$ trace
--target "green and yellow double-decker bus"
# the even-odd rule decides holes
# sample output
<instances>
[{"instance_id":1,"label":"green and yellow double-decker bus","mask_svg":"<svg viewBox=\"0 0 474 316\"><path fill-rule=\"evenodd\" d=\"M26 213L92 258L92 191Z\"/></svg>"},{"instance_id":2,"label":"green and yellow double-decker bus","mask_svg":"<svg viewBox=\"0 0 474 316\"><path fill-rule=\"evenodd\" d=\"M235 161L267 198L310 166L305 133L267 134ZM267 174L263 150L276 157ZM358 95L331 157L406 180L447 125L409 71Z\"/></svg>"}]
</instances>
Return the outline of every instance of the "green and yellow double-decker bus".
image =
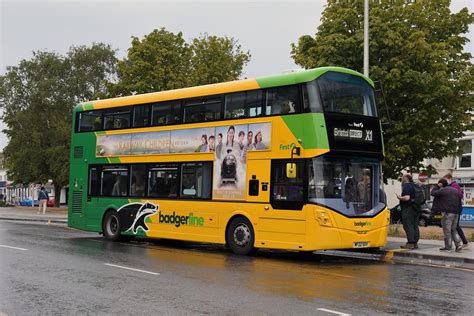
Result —
<instances>
[{"instance_id":1,"label":"green and yellow double-decker bus","mask_svg":"<svg viewBox=\"0 0 474 316\"><path fill-rule=\"evenodd\" d=\"M339 67L325 67L293 73L131 96L87 102L77 105L73 114L73 130L70 163L70 189L68 225L82 230L102 233L109 241L136 236L183 240L227 245L237 254L247 254L258 248L288 249L304 251L385 246L389 217L381 187L381 162L383 155L381 128L376 106L372 81L358 72Z\"/></svg>"}]
</instances>

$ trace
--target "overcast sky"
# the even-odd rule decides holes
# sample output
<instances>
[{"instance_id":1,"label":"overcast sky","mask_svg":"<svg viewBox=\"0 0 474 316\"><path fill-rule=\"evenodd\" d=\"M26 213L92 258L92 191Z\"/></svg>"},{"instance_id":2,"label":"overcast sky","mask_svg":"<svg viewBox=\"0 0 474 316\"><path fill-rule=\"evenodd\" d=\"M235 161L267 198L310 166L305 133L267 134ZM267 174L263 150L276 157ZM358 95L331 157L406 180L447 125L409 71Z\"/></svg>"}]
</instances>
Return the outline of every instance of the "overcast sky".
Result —
<instances>
[{"instance_id":1,"label":"overcast sky","mask_svg":"<svg viewBox=\"0 0 474 316\"><path fill-rule=\"evenodd\" d=\"M118 49L119 58L125 57L131 41L131 36L142 37L156 28L165 27L168 31L177 32L182 31L185 39L189 40L205 33L212 35L233 37L238 40L244 51L249 50L252 56L243 76L250 77L274 74L297 68L290 56L290 43L297 42L299 36L306 34L314 35L326 2L322 0L304 1L226 1L206 1L112 0L47 0L0 0L0 74L4 74L7 66L19 64L20 59L31 59L33 50L47 50L65 54L71 45L89 45L93 42L102 42L111 44L113 48ZM453 0L452 11L456 12L463 7L468 7L470 11L474 11L474 0ZM474 54L474 31L472 27L469 36L471 41L465 49ZM0 134L0 151L6 145L6 139Z\"/></svg>"}]
</instances>

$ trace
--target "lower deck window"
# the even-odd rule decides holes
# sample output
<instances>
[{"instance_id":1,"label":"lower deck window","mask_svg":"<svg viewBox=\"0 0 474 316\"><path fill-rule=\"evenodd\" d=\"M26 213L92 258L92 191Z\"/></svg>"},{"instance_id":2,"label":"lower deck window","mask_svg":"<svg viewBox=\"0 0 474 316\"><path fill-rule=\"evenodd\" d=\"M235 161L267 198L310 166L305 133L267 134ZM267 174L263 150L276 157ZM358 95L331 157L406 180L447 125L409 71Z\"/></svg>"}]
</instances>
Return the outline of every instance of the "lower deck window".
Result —
<instances>
[{"instance_id":1,"label":"lower deck window","mask_svg":"<svg viewBox=\"0 0 474 316\"><path fill-rule=\"evenodd\" d=\"M208 199L211 197L212 181L212 163L187 163L182 165L182 177L181 196L184 197L193 198Z\"/></svg>"},{"instance_id":2,"label":"lower deck window","mask_svg":"<svg viewBox=\"0 0 474 316\"><path fill-rule=\"evenodd\" d=\"M145 191L146 177L146 170L145 165L132 165L131 170L131 176L130 195L136 197L144 196Z\"/></svg>"},{"instance_id":3,"label":"lower deck window","mask_svg":"<svg viewBox=\"0 0 474 316\"><path fill-rule=\"evenodd\" d=\"M194 162L192 163L142 164L112 165L100 165L90 166L89 171L89 188L88 192L89 196L119 197L152 198L182 198L211 199L212 191L212 174L213 166L212 162Z\"/></svg>"},{"instance_id":4,"label":"lower deck window","mask_svg":"<svg viewBox=\"0 0 474 316\"><path fill-rule=\"evenodd\" d=\"M177 197L178 190L177 189L178 182L177 181L178 169L177 165L172 165L168 166L155 166L150 169L149 172L148 196L152 197L173 198Z\"/></svg>"},{"instance_id":5,"label":"lower deck window","mask_svg":"<svg viewBox=\"0 0 474 316\"><path fill-rule=\"evenodd\" d=\"M102 170L101 185L101 195L106 196L127 196L128 194L127 186L128 178L128 169L121 167L117 167L111 166L113 167L107 167Z\"/></svg>"}]
</instances>

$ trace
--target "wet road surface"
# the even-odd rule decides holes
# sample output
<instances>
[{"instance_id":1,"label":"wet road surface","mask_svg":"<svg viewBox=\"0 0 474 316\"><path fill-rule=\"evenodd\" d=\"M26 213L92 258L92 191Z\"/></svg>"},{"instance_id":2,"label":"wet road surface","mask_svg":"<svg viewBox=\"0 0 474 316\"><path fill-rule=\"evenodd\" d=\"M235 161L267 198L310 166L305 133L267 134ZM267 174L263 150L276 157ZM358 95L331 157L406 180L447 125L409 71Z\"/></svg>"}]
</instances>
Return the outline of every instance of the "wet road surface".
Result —
<instances>
[{"instance_id":1,"label":"wet road surface","mask_svg":"<svg viewBox=\"0 0 474 316\"><path fill-rule=\"evenodd\" d=\"M353 314L405 314L409 313L471 315L474 308L474 273L460 270L409 265L399 265L370 261L314 255L302 255L293 252L261 251L252 257L235 256L223 247L166 241L108 242L96 234L77 231L65 227L4 222L0 221L0 315L29 314L267 314L305 314L320 315Z\"/></svg>"}]
</instances>

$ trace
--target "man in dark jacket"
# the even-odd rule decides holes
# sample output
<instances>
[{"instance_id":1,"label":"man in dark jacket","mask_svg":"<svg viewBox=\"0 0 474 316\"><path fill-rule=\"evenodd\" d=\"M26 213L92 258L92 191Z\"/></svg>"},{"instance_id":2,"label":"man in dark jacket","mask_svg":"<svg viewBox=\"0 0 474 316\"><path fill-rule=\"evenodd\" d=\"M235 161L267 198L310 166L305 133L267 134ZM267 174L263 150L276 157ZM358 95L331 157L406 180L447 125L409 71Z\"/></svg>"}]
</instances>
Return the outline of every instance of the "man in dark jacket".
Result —
<instances>
[{"instance_id":1,"label":"man in dark jacket","mask_svg":"<svg viewBox=\"0 0 474 316\"><path fill-rule=\"evenodd\" d=\"M449 185L457 190L461 198L461 202L464 197L464 193L462 189L458 183L455 180L449 172L448 174L443 177L448 181ZM468 246L468 241L462 229L459 224L459 220L461 216L462 212L462 207L458 217L457 231L463 243L463 248L467 248Z\"/></svg>"},{"instance_id":2,"label":"man in dark jacket","mask_svg":"<svg viewBox=\"0 0 474 316\"><path fill-rule=\"evenodd\" d=\"M437 213L441 213L443 216L441 222L443 228L445 247L439 249L442 251L452 251L452 241L454 240L456 252L462 251L462 242L457 232L457 228L458 218L462 207L461 198L458 191L454 188L448 185L447 179L439 179L437 186L432 189L431 194L434 198L432 208L432 212Z\"/></svg>"},{"instance_id":3,"label":"man in dark jacket","mask_svg":"<svg viewBox=\"0 0 474 316\"><path fill-rule=\"evenodd\" d=\"M407 249L414 249L418 248L418 243L420 235L419 230L418 224L419 212L415 207L413 201L415 197L415 190L413 180L410 174L406 174L402 176L402 191L401 195L397 195L397 197L400 201L400 205L402 212L402 222L407 238L407 243L400 248Z\"/></svg>"}]
</instances>

